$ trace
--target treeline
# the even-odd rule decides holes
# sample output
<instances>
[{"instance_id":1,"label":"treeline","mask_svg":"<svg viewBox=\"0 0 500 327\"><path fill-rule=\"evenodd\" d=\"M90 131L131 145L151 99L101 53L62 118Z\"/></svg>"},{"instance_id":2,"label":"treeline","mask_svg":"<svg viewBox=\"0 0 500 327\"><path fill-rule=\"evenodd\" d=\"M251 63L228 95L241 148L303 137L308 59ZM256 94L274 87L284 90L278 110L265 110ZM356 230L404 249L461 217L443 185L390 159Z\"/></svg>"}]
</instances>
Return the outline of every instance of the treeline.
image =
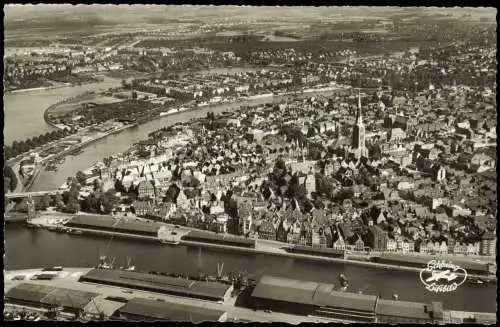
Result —
<instances>
[{"instance_id":1,"label":"treeline","mask_svg":"<svg viewBox=\"0 0 500 327\"><path fill-rule=\"evenodd\" d=\"M4 178L4 193L15 190L18 184L18 181L14 171L12 167L5 165L4 168L3 172Z\"/></svg>"},{"instance_id":2,"label":"treeline","mask_svg":"<svg viewBox=\"0 0 500 327\"><path fill-rule=\"evenodd\" d=\"M77 213L81 210L87 212L101 214L110 214L117 203L119 199L115 196L115 192L112 188L104 193L101 182L96 180L93 185L95 191L85 198L80 198L80 193L81 185L77 178L69 178L68 182L70 186L69 190L56 194L52 196L47 194L38 198L34 198L36 210L45 210L49 207L55 207L57 211L68 213ZM27 203L27 199L24 199L14 207L14 210L20 212L27 212L28 208Z\"/></svg>"},{"instance_id":3,"label":"treeline","mask_svg":"<svg viewBox=\"0 0 500 327\"><path fill-rule=\"evenodd\" d=\"M148 102L137 100L127 100L119 103L105 104L96 106L92 108L79 111L78 114L83 116L87 124L106 122L111 119L123 119L121 120L133 119L143 115L150 109L156 105Z\"/></svg>"},{"instance_id":4,"label":"treeline","mask_svg":"<svg viewBox=\"0 0 500 327\"><path fill-rule=\"evenodd\" d=\"M60 139L73 133L72 131L67 129L60 129L54 131L39 135L24 141L14 141L11 146L4 146L4 155L6 160L13 158L19 155L46 144Z\"/></svg>"}]
</instances>

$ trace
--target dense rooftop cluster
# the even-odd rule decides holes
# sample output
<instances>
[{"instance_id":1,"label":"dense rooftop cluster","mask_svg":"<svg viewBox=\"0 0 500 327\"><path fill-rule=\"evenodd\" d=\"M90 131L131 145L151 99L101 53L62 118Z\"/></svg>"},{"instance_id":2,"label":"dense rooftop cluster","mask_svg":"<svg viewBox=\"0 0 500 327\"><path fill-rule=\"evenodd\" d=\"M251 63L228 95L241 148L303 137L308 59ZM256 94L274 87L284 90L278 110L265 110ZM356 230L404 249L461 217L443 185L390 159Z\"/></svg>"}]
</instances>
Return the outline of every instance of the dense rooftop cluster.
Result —
<instances>
[{"instance_id":1,"label":"dense rooftop cluster","mask_svg":"<svg viewBox=\"0 0 500 327\"><path fill-rule=\"evenodd\" d=\"M104 170L122 192L122 196L136 199L131 205L139 215L212 230L313 246L364 251L368 248L375 251L421 252L492 255L496 212L496 168L495 93L486 87L453 83L449 85L431 85L421 90L366 89L361 97L362 121L366 127L367 156L352 156L356 95L351 92L338 92L331 97L313 96L283 101L279 103L243 108L235 112L215 116L210 114L205 119L160 130L125 156L117 156Z\"/></svg>"}]
</instances>

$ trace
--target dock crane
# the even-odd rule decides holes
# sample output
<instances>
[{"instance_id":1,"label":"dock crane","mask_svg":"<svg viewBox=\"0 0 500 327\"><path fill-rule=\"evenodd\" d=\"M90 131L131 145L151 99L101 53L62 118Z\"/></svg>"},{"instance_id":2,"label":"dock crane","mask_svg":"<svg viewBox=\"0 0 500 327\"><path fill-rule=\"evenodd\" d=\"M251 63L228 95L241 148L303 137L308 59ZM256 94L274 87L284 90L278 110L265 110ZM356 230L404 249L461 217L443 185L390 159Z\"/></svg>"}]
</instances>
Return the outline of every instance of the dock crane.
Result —
<instances>
[{"instance_id":1,"label":"dock crane","mask_svg":"<svg viewBox=\"0 0 500 327\"><path fill-rule=\"evenodd\" d=\"M75 320L77 320L83 318L85 314L83 309L75 306L73 301L68 293L65 293L65 295L69 302L72 308L78 309L77 310L77 312L75 314Z\"/></svg>"},{"instance_id":2,"label":"dock crane","mask_svg":"<svg viewBox=\"0 0 500 327\"><path fill-rule=\"evenodd\" d=\"M131 265L132 257L127 256L127 264L125 270L129 271L133 271L135 270L135 266Z\"/></svg>"},{"instance_id":3,"label":"dock crane","mask_svg":"<svg viewBox=\"0 0 500 327\"><path fill-rule=\"evenodd\" d=\"M224 262L221 264L218 263L217 266L217 276L219 279L222 278L223 268L224 266Z\"/></svg>"},{"instance_id":4,"label":"dock crane","mask_svg":"<svg viewBox=\"0 0 500 327\"><path fill-rule=\"evenodd\" d=\"M112 233L112 234L109 241L108 242L105 250L103 255L100 256L100 262L101 260L100 268L111 269L113 268L114 263L115 259L112 260L112 263L110 263L106 262L108 258L108 255L110 247L114 237L114 233L116 225L124 218L122 217L120 217L115 223L113 226Z\"/></svg>"},{"instance_id":5,"label":"dock crane","mask_svg":"<svg viewBox=\"0 0 500 327\"><path fill-rule=\"evenodd\" d=\"M105 316L106 317L103 311L99 309L99 308L96 302L95 303L95 298L92 298L91 301L94 305L98 314L99 314L99 319L101 320L105 320Z\"/></svg>"}]
</instances>

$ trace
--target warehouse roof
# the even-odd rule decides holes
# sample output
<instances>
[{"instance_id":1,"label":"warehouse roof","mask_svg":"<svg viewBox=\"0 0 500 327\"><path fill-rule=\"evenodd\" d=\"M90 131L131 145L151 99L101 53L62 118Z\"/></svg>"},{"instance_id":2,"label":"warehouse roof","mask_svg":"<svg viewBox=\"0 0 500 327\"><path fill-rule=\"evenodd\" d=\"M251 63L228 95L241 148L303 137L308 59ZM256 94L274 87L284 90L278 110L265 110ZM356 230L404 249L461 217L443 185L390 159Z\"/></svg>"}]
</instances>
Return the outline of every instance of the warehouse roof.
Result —
<instances>
[{"instance_id":1,"label":"warehouse roof","mask_svg":"<svg viewBox=\"0 0 500 327\"><path fill-rule=\"evenodd\" d=\"M303 304L307 304L311 305L313 301L313 297L318 284L314 282L306 282L289 279L270 276L263 276L252 293L252 297L268 299L293 303Z\"/></svg>"},{"instance_id":2,"label":"warehouse roof","mask_svg":"<svg viewBox=\"0 0 500 327\"><path fill-rule=\"evenodd\" d=\"M344 253L344 251L342 250L335 249L331 248L327 248L315 247L299 245L295 245L289 249L302 252L307 252L321 254L336 254L340 255Z\"/></svg>"},{"instance_id":3,"label":"warehouse roof","mask_svg":"<svg viewBox=\"0 0 500 327\"><path fill-rule=\"evenodd\" d=\"M192 232L191 230L187 236L186 234L186 238L195 238L213 240L222 240L247 244L254 244L256 240L247 239L239 237L229 235L225 234L215 234L207 232L192 230Z\"/></svg>"},{"instance_id":4,"label":"warehouse roof","mask_svg":"<svg viewBox=\"0 0 500 327\"><path fill-rule=\"evenodd\" d=\"M110 216L86 215L79 215L71 219L67 224L70 226L84 226L101 227L119 229L131 231L137 231L151 233L156 233L160 227L160 225L152 222L150 223L139 221L134 221L118 220Z\"/></svg>"},{"instance_id":5,"label":"warehouse roof","mask_svg":"<svg viewBox=\"0 0 500 327\"><path fill-rule=\"evenodd\" d=\"M425 304L423 303L402 301L389 300L385 299L380 299L377 304L376 313L378 315L383 315L414 318L421 319L430 319L429 314L425 312Z\"/></svg>"},{"instance_id":6,"label":"warehouse roof","mask_svg":"<svg viewBox=\"0 0 500 327\"><path fill-rule=\"evenodd\" d=\"M19 300L51 305L61 306L78 309L82 309L90 302L92 298L97 296L97 293L93 293L63 288L25 283L13 287L4 297L14 300Z\"/></svg>"},{"instance_id":7,"label":"warehouse roof","mask_svg":"<svg viewBox=\"0 0 500 327\"><path fill-rule=\"evenodd\" d=\"M46 292L43 291L43 289L38 288L37 285L24 283L10 289L5 295L6 298L17 300L23 300L31 302L39 302L46 296Z\"/></svg>"},{"instance_id":8,"label":"warehouse roof","mask_svg":"<svg viewBox=\"0 0 500 327\"><path fill-rule=\"evenodd\" d=\"M114 227L116 229L121 229L131 231L136 231L152 233L157 233L160 227L160 225L155 223L150 223L134 221L132 222L123 221L119 221Z\"/></svg>"},{"instance_id":9,"label":"warehouse roof","mask_svg":"<svg viewBox=\"0 0 500 327\"><path fill-rule=\"evenodd\" d=\"M118 310L117 313L153 318L158 320L162 320L197 323L207 321L219 321L225 313L224 311L176 303L177 302L166 302L141 298L134 298Z\"/></svg>"},{"instance_id":10,"label":"warehouse roof","mask_svg":"<svg viewBox=\"0 0 500 327\"><path fill-rule=\"evenodd\" d=\"M314 305L321 306L325 306L353 310L368 311L373 312L375 308L375 305L377 297L373 295L360 294L356 293L344 292L332 291L326 301L315 301Z\"/></svg>"},{"instance_id":11,"label":"warehouse roof","mask_svg":"<svg viewBox=\"0 0 500 327\"><path fill-rule=\"evenodd\" d=\"M156 292L181 295L182 296L202 298L217 300L223 300L230 286L224 284L218 283L195 281L159 275L130 271L107 269L94 269L82 276L82 280L96 283L107 284L113 284L136 289L145 289Z\"/></svg>"},{"instance_id":12,"label":"warehouse roof","mask_svg":"<svg viewBox=\"0 0 500 327\"><path fill-rule=\"evenodd\" d=\"M339 308L373 312L377 296L334 291L334 285L312 282L295 280L269 276L263 276L253 292L252 297L271 300L310 305L335 307Z\"/></svg>"},{"instance_id":13,"label":"warehouse roof","mask_svg":"<svg viewBox=\"0 0 500 327\"><path fill-rule=\"evenodd\" d=\"M70 221L66 224L71 225L81 225L101 227L112 227L116 222L116 221L113 217L109 216L89 215L78 215L69 220Z\"/></svg>"}]
</instances>

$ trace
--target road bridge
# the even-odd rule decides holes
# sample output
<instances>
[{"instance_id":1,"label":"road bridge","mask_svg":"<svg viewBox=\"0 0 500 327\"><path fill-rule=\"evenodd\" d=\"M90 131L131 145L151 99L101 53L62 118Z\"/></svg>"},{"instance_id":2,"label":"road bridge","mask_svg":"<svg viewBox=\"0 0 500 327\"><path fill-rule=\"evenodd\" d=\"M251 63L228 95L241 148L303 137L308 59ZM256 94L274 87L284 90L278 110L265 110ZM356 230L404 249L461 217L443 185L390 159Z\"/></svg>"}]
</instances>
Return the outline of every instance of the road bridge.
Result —
<instances>
[{"instance_id":1,"label":"road bridge","mask_svg":"<svg viewBox=\"0 0 500 327\"><path fill-rule=\"evenodd\" d=\"M54 195L63 192L60 190L51 190L47 191L43 191L27 192L11 193L5 194L5 198L8 199L19 199L31 197L38 197L43 196L47 194L50 195Z\"/></svg>"}]
</instances>

